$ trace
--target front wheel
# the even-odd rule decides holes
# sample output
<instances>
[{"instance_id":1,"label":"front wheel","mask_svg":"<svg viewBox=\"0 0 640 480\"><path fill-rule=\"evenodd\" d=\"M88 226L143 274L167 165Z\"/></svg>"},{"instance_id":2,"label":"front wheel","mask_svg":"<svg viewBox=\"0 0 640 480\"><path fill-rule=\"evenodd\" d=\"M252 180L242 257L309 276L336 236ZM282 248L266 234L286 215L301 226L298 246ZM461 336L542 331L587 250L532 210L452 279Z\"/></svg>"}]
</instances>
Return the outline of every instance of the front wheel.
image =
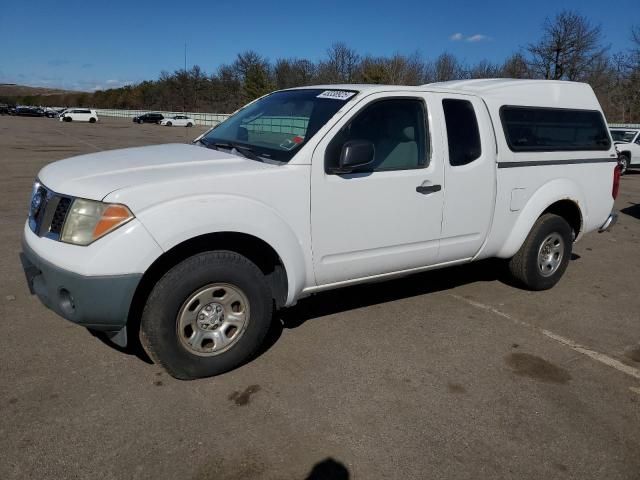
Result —
<instances>
[{"instance_id":1,"label":"front wheel","mask_svg":"<svg viewBox=\"0 0 640 480\"><path fill-rule=\"evenodd\" d=\"M96 119L92 117L92 118L89 119L89 123L96 123Z\"/></svg>"},{"instance_id":2,"label":"front wheel","mask_svg":"<svg viewBox=\"0 0 640 480\"><path fill-rule=\"evenodd\" d=\"M191 127L194 125L190 122L188 123L187 123L186 127Z\"/></svg>"},{"instance_id":3,"label":"front wheel","mask_svg":"<svg viewBox=\"0 0 640 480\"><path fill-rule=\"evenodd\" d=\"M166 126L172 126L172 122L168 122L167 121Z\"/></svg>"},{"instance_id":4,"label":"front wheel","mask_svg":"<svg viewBox=\"0 0 640 480\"><path fill-rule=\"evenodd\" d=\"M187 259L175 266L160 279L149 296L142 314L140 336L141 342L151 358L166 369L170 375L180 379L192 379L217 375L233 369L250 359L261 345L270 327L273 310L272 295L263 274L254 263L239 254L228 251L213 251L198 254Z\"/></svg>"},{"instance_id":5,"label":"front wheel","mask_svg":"<svg viewBox=\"0 0 640 480\"><path fill-rule=\"evenodd\" d=\"M537 220L521 248L509 262L509 269L516 280L530 290L544 290L552 288L559 281L566 269L572 253L572 229L565 219L557 215L548 213L543 215Z\"/></svg>"}]
</instances>

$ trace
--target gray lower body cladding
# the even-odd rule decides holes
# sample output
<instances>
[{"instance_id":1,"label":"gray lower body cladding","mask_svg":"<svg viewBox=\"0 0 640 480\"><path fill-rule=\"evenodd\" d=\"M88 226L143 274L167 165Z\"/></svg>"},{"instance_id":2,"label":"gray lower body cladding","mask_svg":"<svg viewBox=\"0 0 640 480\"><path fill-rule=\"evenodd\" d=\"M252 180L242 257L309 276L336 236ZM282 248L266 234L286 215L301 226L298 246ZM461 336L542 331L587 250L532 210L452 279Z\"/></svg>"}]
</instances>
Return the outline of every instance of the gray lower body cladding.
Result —
<instances>
[{"instance_id":1,"label":"gray lower body cladding","mask_svg":"<svg viewBox=\"0 0 640 480\"><path fill-rule=\"evenodd\" d=\"M130 274L107 276L85 276L62 269L41 258L23 242L23 251L20 256L30 292L36 295L44 305L62 317L74 323L96 330L108 332L112 337L121 332L114 341L119 344L126 343L126 335L124 331L133 297L143 274Z\"/></svg>"}]
</instances>

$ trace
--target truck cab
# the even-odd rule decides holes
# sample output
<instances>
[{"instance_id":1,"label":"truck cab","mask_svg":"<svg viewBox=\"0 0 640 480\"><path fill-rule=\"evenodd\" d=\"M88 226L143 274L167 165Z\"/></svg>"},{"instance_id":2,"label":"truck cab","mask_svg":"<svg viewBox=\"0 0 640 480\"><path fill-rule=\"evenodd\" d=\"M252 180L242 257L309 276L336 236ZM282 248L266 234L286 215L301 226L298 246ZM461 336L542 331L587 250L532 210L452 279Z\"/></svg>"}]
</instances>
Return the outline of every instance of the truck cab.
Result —
<instances>
[{"instance_id":1,"label":"truck cab","mask_svg":"<svg viewBox=\"0 0 640 480\"><path fill-rule=\"evenodd\" d=\"M74 322L105 333L122 346L132 335L139 336L149 355L175 377L187 379L219 374L245 362L258 349L269 328L273 308L285 308L314 293L492 257L503 258L522 287L540 291L556 285L567 267L573 243L587 232L609 229L617 217L612 210L619 179L616 152L600 107L589 85L554 81L479 80L417 86L349 85L314 86L278 91L254 101L188 145L174 144L110 151L76 157L46 166L38 175L24 232L23 262L32 291L52 310Z\"/></svg>"}]
</instances>

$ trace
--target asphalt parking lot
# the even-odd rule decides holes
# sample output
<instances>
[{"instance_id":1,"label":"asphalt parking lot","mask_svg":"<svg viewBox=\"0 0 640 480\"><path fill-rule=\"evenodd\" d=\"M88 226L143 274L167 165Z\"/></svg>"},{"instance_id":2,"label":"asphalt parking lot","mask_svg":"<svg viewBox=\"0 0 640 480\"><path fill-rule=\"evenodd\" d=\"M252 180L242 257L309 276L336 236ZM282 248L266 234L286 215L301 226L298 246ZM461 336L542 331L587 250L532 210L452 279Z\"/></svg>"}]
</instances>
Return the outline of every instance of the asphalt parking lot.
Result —
<instances>
[{"instance_id":1,"label":"asphalt parking lot","mask_svg":"<svg viewBox=\"0 0 640 480\"><path fill-rule=\"evenodd\" d=\"M550 292L528 292L510 285L499 262L488 261L388 282L316 295L281 313L263 353L248 365L217 378L188 382L176 381L139 355L120 351L45 309L29 295L18 257L31 185L39 169L52 161L83 153L155 143L187 142L205 129L134 125L130 121L103 118L99 124L62 124L54 119L0 117L0 478L203 479L356 479L520 478L640 479L640 169L624 177L616 206L622 213L613 232L589 235L575 245L573 261L561 283Z\"/></svg>"}]
</instances>

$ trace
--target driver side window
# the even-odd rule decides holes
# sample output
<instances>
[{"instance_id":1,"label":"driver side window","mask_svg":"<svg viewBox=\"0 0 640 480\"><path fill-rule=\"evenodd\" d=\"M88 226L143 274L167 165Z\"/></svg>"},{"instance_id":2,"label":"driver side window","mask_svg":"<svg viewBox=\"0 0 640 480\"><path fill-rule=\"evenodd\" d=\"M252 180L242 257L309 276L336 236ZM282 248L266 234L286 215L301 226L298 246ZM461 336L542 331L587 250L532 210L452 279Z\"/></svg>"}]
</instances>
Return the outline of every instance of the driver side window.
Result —
<instances>
[{"instance_id":1,"label":"driver side window","mask_svg":"<svg viewBox=\"0 0 640 480\"><path fill-rule=\"evenodd\" d=\"M343 145L348 141L355 140L364 140L372 143L375 151L374 160L372 164L354 171L353 173L363 173L424 168L428 163L429 154L428 149L426 119L424 101L417 99L400 98L377 101L366 107L338 132L327 148L325 155L325 171L328 173L338 166Z\"/></svg>"}]
</instances>

